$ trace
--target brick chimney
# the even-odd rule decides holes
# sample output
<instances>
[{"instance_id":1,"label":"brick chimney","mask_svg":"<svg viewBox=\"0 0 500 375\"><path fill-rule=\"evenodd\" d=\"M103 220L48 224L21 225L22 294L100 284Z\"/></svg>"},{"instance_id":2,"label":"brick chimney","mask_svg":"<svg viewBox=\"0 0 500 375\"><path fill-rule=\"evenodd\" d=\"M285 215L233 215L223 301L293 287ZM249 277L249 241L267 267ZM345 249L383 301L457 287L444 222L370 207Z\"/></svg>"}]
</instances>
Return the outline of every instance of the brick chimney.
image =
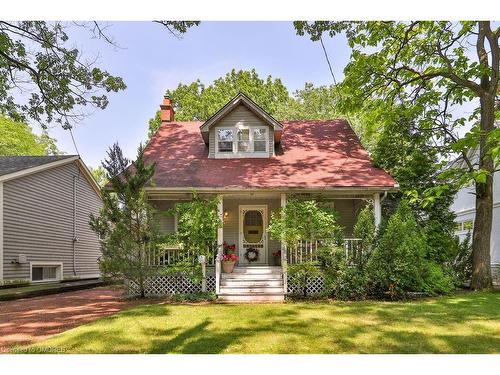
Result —
<instances>
[{"instance_id":1,"label":"brick chimney","mask_svg":"<svg viewBox=\"0 0 500 375\"><path fill-rule=\"evenodd\" d=\"M171 100L168 96L164 96L163 102L160 106L161 112L160 118L161 116L161 123L171 122L174 121L174 111Z\"/></svg>"}]
</instances>

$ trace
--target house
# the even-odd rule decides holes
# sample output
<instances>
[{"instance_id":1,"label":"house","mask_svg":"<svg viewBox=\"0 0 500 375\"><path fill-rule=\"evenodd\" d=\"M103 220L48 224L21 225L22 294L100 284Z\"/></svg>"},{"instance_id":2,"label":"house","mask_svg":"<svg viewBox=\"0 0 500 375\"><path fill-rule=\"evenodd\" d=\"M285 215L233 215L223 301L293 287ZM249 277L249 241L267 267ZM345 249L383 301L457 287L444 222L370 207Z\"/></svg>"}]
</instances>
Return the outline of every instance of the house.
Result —
<instances>
[{"instance_id":1,"label":"house","mask_svg":"<svg viewBox=\"0 0 500 375\"><path fill-rule=\"evenodd\" d=\"M102 205L99 188L88 169L79 156L65 155L61 156L0 156L0 281L28 280L32 283L57 281L70 278L94 278L100 275L98 264L100 253L100 245L97 237L89 227L89 213L97 214Z\"/></svg>"},{"instance_id":2,"label":"house","mask_svg":"<svg viewBox=\"0 0 500 375\"><path fill-rule=\"evenodd\" d=\"M472 231L474 226L475 212L475 194L473 185L459 190L455 196L454 202L450 208L456 215L456 233L462 241L465 239L469 232L472 237ZM494 280L498 282L500 279L500 172L494 173L493 190L493 218L491 235L490 252L492 272Z\"/></svg>"},{"instance_id":3,"label":"house","mask_svg":"<svg viewBox=\"0 0 500 375\"><path fill-rule=\"evenodd\" d=\"M214 274L208 281L209 288L213 288L221 299L231 301L262 300L280 300L294 287L288 284L285 264L300 262L302 255L296 252L288 252L280 242L270 239L266 230L271 214L280 210L292 195L327 200L340 214L340 223L345 229L345 237L350 239L358 212L370 201L374 204L376 225L381 221L380 201L386 193L397 188L395 180L382 169L375 167L346 120L310 121L277 121L247 96L240 93L206 121L176 121L172 101L166 96L161 107L161 125L145 148L145 160L157 164L153 182L147 191L150 200L159 211L165 211L180 201L190 199L194 190L200 196L220 196L218 212L224 223L218 234L218 243L235 244L240 258L239 265L232 274L221 274L218 257L214 260ZM168 284L163 277L151 287L154 292L192 291L184 286L180 289ZM161 215L161 230L173 233L176 227L175 217ZM176 249L170 249L170 253L153 256L154 260L163 264L176 257ZM250 250L257 250L258 256L250 263L244 255ZM272 266L277 263L272 255L281 249L281 266ZM312 251L317 244L305 244L304 251ZM312 285L312 289L321 287Z\"/></svg>"}]
</instances>

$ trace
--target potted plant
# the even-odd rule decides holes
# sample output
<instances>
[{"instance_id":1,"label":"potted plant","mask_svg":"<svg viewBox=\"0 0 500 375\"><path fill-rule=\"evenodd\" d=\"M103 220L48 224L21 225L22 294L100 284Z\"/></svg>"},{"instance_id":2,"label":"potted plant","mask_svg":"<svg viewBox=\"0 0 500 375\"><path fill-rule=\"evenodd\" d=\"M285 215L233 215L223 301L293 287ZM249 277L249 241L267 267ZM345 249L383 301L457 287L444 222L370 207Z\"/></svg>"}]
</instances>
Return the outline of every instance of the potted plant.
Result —
<instances>
[{"instance_id":1,"label":"potted plant","mask_svg":"<svg viewBox=\"0 0 500 375\"><path fill-rule=\"evenodd\" d=\"M238 260L238 256L236 254L232 253L230 254L223 254L221 262L222 264L223 272L226 273L232 273L235 265Z\"/></svg>"},{"instance_id":2,"label":"potted plant","mask_svg":"<svg viewBox=\"0 0 500 375\"><path fill-rule=\"evenodd\" d=\"M280 266L281 264L281 250L279 250L277 251L272 253L274 264L276 266Z\"/></svg>"}]
</instances>

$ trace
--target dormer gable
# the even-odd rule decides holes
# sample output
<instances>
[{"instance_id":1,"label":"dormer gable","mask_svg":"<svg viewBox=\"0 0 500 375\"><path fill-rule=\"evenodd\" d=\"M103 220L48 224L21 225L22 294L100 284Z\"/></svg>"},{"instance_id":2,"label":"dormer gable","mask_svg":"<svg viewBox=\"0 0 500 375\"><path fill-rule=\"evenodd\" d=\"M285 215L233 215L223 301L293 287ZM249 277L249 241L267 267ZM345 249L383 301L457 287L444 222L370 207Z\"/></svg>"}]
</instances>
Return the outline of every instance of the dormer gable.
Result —
<instances>
[{"instance_id":1,"label":"dormer gable","mask_svg":"<svg viewBox=\"0 0 500 375\"><path fill-rule=\"evenodd\" d=\"M280 142L283 128L281 124L243 93L239 93L209 119L199 127L205 143L209 146L209 158L268 158L274 155L275 144Z\"/></svg>"}]
</instances>

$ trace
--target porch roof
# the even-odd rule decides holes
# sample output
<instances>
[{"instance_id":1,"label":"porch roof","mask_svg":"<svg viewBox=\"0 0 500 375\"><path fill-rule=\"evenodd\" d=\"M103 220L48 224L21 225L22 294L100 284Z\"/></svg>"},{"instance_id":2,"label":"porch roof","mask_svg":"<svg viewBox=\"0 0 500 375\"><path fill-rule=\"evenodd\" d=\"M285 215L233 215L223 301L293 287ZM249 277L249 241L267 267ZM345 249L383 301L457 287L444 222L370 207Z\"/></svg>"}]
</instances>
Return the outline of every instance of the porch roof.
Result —
<instances>
[{"instance_id":1,"label":"porch roof","mask_svg":"<svg viewBox=\"0 0 500 375\"><path fill-rule=\"evenodd\" d=\"M392 189L396 186L396 182L387 172L374 166L355 133L346 121L337 119L324 121L288 121L282 122L284 129L281 143L276 146L276 155L270 158L261 158L217 159L208 157L208 148L203 140L199 128L202 122L172 122L163 124L149 142L145 150L145 159L150 162L156 162L158 166L151 185L160 188L184 188L283 189L292 188L317 189L361 187L371 188Z\"/></svg>"}]
</instances>

